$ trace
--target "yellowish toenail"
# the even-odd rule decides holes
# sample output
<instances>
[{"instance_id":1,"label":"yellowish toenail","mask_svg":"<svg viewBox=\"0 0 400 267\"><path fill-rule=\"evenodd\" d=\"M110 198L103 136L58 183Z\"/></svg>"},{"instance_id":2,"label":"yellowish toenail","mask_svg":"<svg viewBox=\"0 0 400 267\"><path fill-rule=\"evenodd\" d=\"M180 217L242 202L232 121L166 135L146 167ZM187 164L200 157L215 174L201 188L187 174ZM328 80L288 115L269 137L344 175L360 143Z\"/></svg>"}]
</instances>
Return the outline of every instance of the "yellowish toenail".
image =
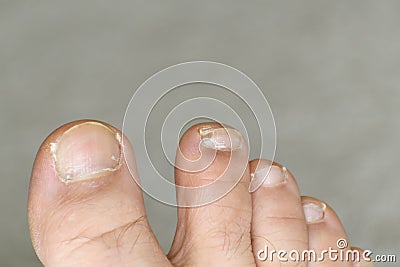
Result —
<instances>
[{"instance_id":1,"label":"yellowish toenail","mask_svg":"<svg viewBox=\"0 0 400 267\"><path fill-rule=\"evenodd\" d=\"M121 164L121 158L120 135L103 124L96 122L85 122L72 127L63 134L56 142L51 144L51 151L54 161L57 174L62 181L66 183L88 179L103 176L118 169Z\"/></svg>"}]
</instances>

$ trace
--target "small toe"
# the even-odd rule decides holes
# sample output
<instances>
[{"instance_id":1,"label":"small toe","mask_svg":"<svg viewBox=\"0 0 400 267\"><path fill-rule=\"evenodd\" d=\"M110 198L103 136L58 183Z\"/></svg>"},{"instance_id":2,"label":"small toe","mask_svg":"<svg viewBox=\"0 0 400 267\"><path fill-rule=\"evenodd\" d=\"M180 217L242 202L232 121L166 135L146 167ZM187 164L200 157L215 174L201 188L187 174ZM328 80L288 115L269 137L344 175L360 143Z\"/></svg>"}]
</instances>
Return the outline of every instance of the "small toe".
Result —
<instances>
[{"instance_id":1,"label":"small toe","mask_svg":"<svg viewBox=\"0 0 400 267\"><path fill-rule=\"evenodd\" d=\"M352 258L353 262L353 267L373 267L374 265L372 260L370 257L370 251L367 251L357 247L352 246L354 247L351 248L352 254L350 255L354 258Z\"/></svg>"},{"instance_id":2,"label":"small toe","mask_svg":"<svg viewBox=\"0 0 400 267\"><path fill-rule=\"evenodd\" d=\"M327 266L331 267L338 266L344 267L353 265L352 261L347 260L346 256L351 248L349 245L348 238L340 220L331 207L321 201L311 197L302 197L302 201L305 215L308 226L309 240L309 249L315 253L315 256L311 255L312 260L310 260L308 266L313 267Z\"/></svg>"}]
</instances>

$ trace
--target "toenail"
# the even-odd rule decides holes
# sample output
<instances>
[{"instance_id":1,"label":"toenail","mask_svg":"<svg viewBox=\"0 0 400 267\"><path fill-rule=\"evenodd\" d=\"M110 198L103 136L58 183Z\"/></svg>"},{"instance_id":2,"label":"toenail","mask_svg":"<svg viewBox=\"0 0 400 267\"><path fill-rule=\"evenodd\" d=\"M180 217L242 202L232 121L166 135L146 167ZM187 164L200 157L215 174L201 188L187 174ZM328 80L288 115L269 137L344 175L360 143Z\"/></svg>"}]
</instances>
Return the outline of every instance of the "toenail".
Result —
<instances>
[{"instance_id":1,"label":"toenail","mask_svg":"<svg viewBox=\"0 0 400 267\"><path fill-rule=\"evenodd\" d=\"M95 122L85 122L74 126L66 131L56 142L51 144L51 152L54 160L56 172L61 180L66 183L88 179L103 176L118 169L120 166L121 153L120 142L120 135L101 123Z\"/></svg>"},{"instance_id":2,"label":"toenail","mask_svg":"<svg viewBox=\"0 0 400 267\"><path fill-rule=\"evenodd\" d=\"M258 169L253 173L251 173L251 183L255 185L259 185L261 182L263 186L264 186L268 187L278 185L284 183L287 179L287 171L286 167L282 167L275 165L273 165L269 167L262 167Z\"/></svg>"},{"instance_id":3,"label":"toenail","mask_svg":"<svg viewBox=\"0 0 400 267\"><path fill-rule=\"evenodd\" d=\"M201 138L201 145L207 148L224 151L231 151L236 150L242 148L243 138L241 134L236 130L232 128L218 128L204 127L198 130Z\"/></svg>"},{"instance_id":4,"label":"toenail","mask_svg":"<svg viewBox=\"0 0 400 267\"><path fill-rule=\"evenodd\" d=\"M317 223L323 221L325 212L326 206L324 203L320 202L321 203L309 202L303 202L303 208L305 216L306 222L310 224L313 223Z\"/></svg>"}]
</instances>

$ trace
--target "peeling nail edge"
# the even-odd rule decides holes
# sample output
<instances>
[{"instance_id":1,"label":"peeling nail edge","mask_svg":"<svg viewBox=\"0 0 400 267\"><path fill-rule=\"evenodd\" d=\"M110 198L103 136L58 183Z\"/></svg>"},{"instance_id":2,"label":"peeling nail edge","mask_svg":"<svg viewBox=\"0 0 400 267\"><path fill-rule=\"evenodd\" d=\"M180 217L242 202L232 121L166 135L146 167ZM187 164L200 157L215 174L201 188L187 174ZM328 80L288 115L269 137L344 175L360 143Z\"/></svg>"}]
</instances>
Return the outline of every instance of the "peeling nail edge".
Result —
<instances>
[{"instance_id":1,"label":"peeling nail edge","mask_svg":"<svg viewBox=\"0 0 400 267\"><path fill-rule=\"evenodd\" d=\"M243 138L240 132L233 128L225 127L216 128L214 127L209 126L205 127L198 128L198 132L200 136L201 140L201 144L205 147L219 151L233 151L241 149L243 146ZM231 148L220 146L219 147L215 145L215 142L211 141L211 137L214 132L220 130L220 129L224 129L227 131L233 131L241 138L241 142L239 146L237 147Z\"/></svg>"}]
</instances>

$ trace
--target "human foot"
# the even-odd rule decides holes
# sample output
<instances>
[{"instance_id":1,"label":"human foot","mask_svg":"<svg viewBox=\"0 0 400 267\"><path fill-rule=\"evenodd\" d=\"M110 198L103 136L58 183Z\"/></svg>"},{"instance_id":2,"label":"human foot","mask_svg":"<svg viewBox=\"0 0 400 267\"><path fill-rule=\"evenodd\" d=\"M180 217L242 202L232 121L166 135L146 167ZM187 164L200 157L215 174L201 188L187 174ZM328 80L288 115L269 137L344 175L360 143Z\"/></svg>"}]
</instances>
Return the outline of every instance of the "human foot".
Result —
<instances>
[{"instance_id":1,"label":"human foot","mask_svg":"<svg viewBox=\"0 0 400 267\"><path fill-rule=\"evenodd\" d=\"M189 129L181 139L176 162L182 165L187 159L193 160L199 157L199 146L206 153L212 153L216 156L209 167L193 174L176 167L175 176L177 185L198 186L214 182L233 188L226 196L208 205L195 208L179 208L176 235L168 257L163 253L147 221L141 191L128 170L126 160L134 164L134 156L130 145L125 143L124 154L121 148L121 132L109 125L94 121L76 121L60 127L47 138L39 150L33 169L29 195L29 222L33 244L40 260L47 266L357 266L350 262L335 261L313 262L278 261L261 260L266 246L273 250L299 251L314 249L318 251L331 247L337 249L337 240L347 238L342 225L332 209L319 200L300 196L297 185L291 173L283 166L264 160L255 160L241 168L227 168L232 160L242 160L247 154L247 145L236 130L223 130L220 125L212 123L196 125ZM253 193L248 192L252 180L263 179L271 166L271 170L262 186ZM200 133L205 128L216 137L219 145L207 142ZM185 203L188 198L202 197L182 195L178 192L178 203ZM239 182L229 178L241 176ZM369 266L365 262L358 266ZM220 179L222 173L229 174L224 176ZM131 169L132 175L138 175Z\"/></svg>"}]
</instances>

